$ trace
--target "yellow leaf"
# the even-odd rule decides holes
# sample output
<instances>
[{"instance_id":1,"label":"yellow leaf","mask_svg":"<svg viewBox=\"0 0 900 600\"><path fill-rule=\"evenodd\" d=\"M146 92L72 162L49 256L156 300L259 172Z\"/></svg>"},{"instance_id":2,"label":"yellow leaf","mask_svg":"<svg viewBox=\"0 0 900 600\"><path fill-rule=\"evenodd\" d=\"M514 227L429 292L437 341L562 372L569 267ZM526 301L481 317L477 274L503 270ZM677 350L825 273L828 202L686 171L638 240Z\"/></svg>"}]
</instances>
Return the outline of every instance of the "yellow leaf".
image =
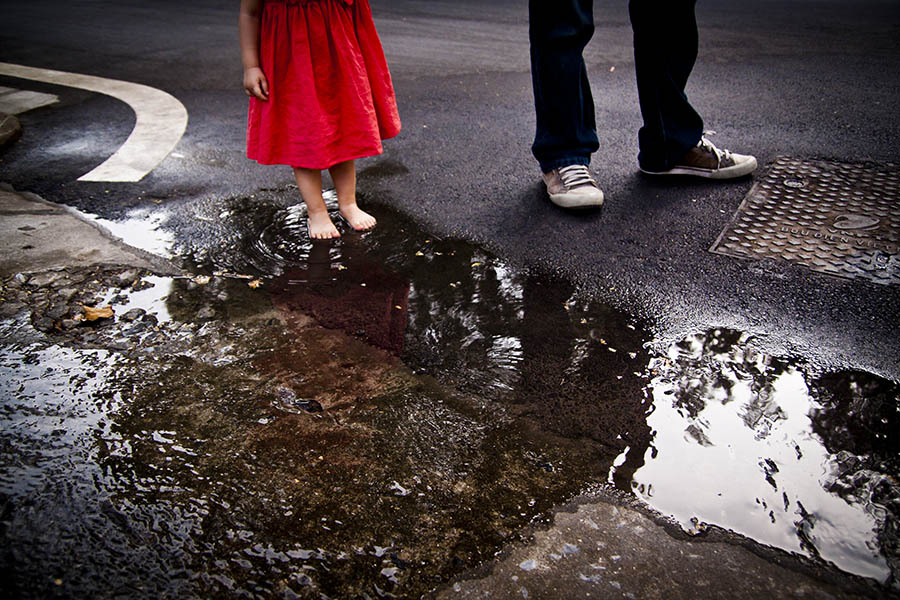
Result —
<instances>
[{"instance_id":1,"label":"yellow leaf","mask_svg":"<svg viewBox=\"0 0 900 600\"><path fill-rule=\"evenodd\" d=\"M248 282L248 286L253 289L259 288L262 284L261 280L257 279Z\"/></svg>"},{"instance_id":2,"label":"yellow leaf","mask_svg":"<svg viewBox=\"0 0 900 600\"><path fill-rule=\"evenodd\" d=\"M84 319L88 321L95 321L100 319L111 318L114 316L114 310L109 306L98 308L83 306L84 315Z\"/></svg>"}]
</instances>

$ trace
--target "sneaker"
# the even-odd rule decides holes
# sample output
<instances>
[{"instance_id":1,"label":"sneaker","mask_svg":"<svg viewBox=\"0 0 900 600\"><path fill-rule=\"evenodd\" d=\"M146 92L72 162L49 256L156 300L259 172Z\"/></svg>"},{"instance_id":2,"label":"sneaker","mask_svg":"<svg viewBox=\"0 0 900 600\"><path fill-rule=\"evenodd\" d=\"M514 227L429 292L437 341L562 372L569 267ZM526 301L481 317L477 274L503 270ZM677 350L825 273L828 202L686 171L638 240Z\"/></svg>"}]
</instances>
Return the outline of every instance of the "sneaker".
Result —
<instances>
[{"instance_id":1,"label":"sneaker","mask_svg":"<svg viewBox=\"0 0 900 600\"><path fill-rule=\"evenodd\" d=\"M543 180L547 187L548 194L552 203L563 208L583 208L598 207L603 204L604 196L598 185L591 175L587 167L583 165L568 165L542 174Z\"/></svg>"},{"instance_id":2,"label":"sneaker","mask_svg":"<svg viewBox=\"0 0 900 600\"><path fill-rule=\"evenodd\" d=\"M673 168L665 171L652 171L642 168L642 172L653 175L688 175L714 179L730 179L744 176L749 174L757 168L757 161L755 157L733 153L728 150L718 148L703 136L696 146L690 149Z\"/></svg>"}]
</instances>

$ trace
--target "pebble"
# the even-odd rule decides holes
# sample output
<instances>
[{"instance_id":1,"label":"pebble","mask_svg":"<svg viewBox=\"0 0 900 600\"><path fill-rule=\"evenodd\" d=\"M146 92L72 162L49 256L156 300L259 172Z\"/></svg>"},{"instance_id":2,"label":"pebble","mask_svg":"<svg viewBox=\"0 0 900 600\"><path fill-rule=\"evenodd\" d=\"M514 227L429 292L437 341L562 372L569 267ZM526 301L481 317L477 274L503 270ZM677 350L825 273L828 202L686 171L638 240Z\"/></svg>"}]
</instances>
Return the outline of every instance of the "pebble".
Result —
<instances>
[{"instance_id":1,"label":"pebble","mask_svg":"<svg viewBox=\"0 0 900 600\"><path fill-rule=\"evenodd\" d=\"M121 316L121 319L129 322L134 321L141 318L146 314L146 310L139 308L135 308L128 311Z\"/></svg>"},{"instance_id":2,"label":"pebble","mask_svg":"<svg viewBox=\"0 0 900 600\"><path fill-rule=\"evenodd\" d=\"M78 291L76 288L68 287L60 289L56 292L56 297L65 302L70 302L77 295Z\"/></svg>"},{"instance_id":3,"label":"pebble","mask_svg":"<svg viewBox=\"0 0 900 600\"><path fill-rule=\"evenodd\" d=\"M66 273L62 271L47 271L49 272L39 273L32 276L28 279L28 285L35 287L43 287L50 286L62 279L66 277Z\"/></svg>"},{"instance_id":4,"label":"pebble","mask_svg":"<svg viewBox=\"0 0 900 600\"><path fill-rule=\"evenodd\" d=\"M129 287L137 283L140 276L140 273L136 270L126 270L117 276L114 281L118 287L122 288Z\"/></svg>"},{"instance_id":5,"label":"pebble","mask_svg":"<svg viewBox=\"0 0 900 600\"><path fill-rule=\"evenodd\" d=\"M47 317L39 317L33 324L36 329L46 332L53 330L55 325L54 320Z\"/></svg>"},{"instance_id":6,"label":"pebble","mask_svg":"<svg viewBox=\"0 0 900 600\"><path fill-rule=\"evenodd\" d=\"M50 306L48 310L45 312L45 316L55 320L61 319L63 317L68 315L72 312L72 308L68 304L62 303L58 303Z\"/></svg>"},{"instance_id":7,"label":"pebble","mask_svg":"<svg viewBox=\"0 0 900 600\"><path fill-rule=\"evenodd\" d=\"M25 307L25 304L21 302L14 302L6 301L4 302L0 302L0 317L10 317L16 314Z\"/></svg>"}]
</instances>

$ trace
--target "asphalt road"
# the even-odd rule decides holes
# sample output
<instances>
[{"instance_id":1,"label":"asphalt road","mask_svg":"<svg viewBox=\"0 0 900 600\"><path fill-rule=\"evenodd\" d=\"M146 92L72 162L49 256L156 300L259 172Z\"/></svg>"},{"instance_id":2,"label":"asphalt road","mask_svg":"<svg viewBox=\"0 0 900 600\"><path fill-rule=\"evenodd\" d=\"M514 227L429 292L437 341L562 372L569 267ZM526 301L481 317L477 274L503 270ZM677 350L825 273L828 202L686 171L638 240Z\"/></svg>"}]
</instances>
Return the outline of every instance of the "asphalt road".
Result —
<instances>
[{"instance_id":1,"label":"asphalt road","mask_svg":"<svg viewBox=\"0 0 900 600\"><path fill-rule=\"evenodd\" d=\"M770 354L800 356L822 368L847 367L900 379L897 336L900 302L897 287L834 278L778 261L747 261L708 252L755 179L726 183L656 181L639 175L636 166L638 113L626 2L595 2L596 34L586 53L597 108L601 145L592 165L608 199L602 212L575 216L552 207L546 199L529 148L533 129L525 2L373 0L373 9L397 90L404 130L381 157L360 161L363 201L397 207L437 234L470 238L522 266L562 273L653 327L660 339L677 339L688 333L722 325L752 333ZM171 93L187 107L190 124L173 154L140 183L84 183L75 179L104 160L130 133L134 117L127 105L97 94L0 76L0 85L58 94L62 102L19 115L26 135L0 158L0 180L106 218L119 218L138 206L160 207L171 211L170 228L184 231L191 202L247 196L262 188L281 188L292 182L288 168L259 166L243 158L244 98L236 38L236 4L217 1L82 3L39 0L5 5L0 30L0 61L142 83ZM777 157L881 163L899 163L900 7L894 0L746 2L725 0L698 4L702 49L687 92L721 145L759 157L758 180Z\"/></svg>"}]
</instances>

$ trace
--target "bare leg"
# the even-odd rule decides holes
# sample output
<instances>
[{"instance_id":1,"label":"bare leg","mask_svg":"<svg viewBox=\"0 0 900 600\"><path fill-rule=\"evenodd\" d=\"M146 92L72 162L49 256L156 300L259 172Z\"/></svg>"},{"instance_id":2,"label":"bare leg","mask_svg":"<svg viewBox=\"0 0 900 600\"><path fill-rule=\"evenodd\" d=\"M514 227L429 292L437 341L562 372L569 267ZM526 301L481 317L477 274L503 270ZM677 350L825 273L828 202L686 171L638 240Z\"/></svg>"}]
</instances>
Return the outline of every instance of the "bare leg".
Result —
<instances>
[{"instance_id":1,"label":"bare leg","mask_svg":"<svg viewBox=\"0 0 900 600\"><path fill-rule=\"evenodd\" d=\"M321 171L316 169L294 168L294 175L303 200L307 206L310 238L315 239L330 239L340 237L340 234L330 219L322 194L322 180Z\"/></svg>"},{"instance_id":2,"label":"bare leg","mask_svg":"<svg viewBox=\"0 0 900 600\"><path fill-rule=\"evenodd\" d=\"M359 231L371 229L375 226L376 222L375 218L358 207L356 200L356 180L355 161L351 160L333 165L329 170L334 183L337 194L340 213L353 229Z\"/></svg>"}]
</instances>

